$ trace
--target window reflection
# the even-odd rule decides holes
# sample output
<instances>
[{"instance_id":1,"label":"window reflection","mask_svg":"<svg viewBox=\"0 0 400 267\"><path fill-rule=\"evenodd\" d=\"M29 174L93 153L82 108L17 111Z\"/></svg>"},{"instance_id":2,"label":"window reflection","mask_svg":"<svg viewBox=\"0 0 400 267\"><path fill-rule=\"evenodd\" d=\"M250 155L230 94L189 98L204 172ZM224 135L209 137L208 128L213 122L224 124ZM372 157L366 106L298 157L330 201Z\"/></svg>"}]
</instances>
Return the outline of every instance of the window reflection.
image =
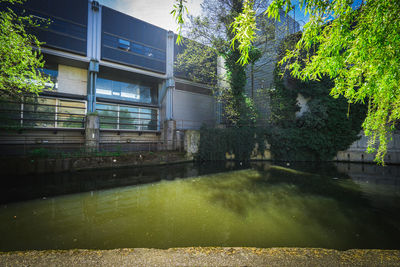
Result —
<instances>
[{"instance_id":1,"label":"window reflection","mask_svg":"<svg viewBox=\"0 0 400 267\"><path fill-rule=\"evenodd\" d=\"M96 94L100 96L118 99L128 100L137 102L146 103L152 103L151 92L151 88L147 86L131 83L122 82L118 81L110 80L102 78L98 78L96 86Z\"/></svg>"},{"instance_id":2,"label":"window reflection","mask_svg":"<svg viewBox=\"0 0 400 267\"><path fill-rule=\"evenodd\" d=\"M37 70L42 73L43 76L50 78L53 84L49 83L45 83L46 89L57 89L58 87L57 76L58 78L58 65L56 64L47 64L43 67L45 68L38 68Z\"/></svg>"},{"instance_id":3,"label":"window reflection","mask_svg":"<svg viewBox=\"0 0 400 267\"><path fill-rule=\"evenodd\" d=\"M97 103L97 112L99 113L100 121L100 129L113 129L136 130L157 130L158 113L157 109L146 108L130 106L114 104Z\"/></svg>"},{"instance_id":4,"label":"window reflection","mask_svg":"<svg viewBox=\"0 0 400 267\"><path fill-rule=\"evenodd\" d=\"M86 114L86 103L82 101L66 100L62 99L33 96L34 97L25 97L23 102L13 102L16 100L0 101L0 122L1 126L12 127L17 126L31 128L83 128L84 119Z\"/></svg>"}]
</instances>

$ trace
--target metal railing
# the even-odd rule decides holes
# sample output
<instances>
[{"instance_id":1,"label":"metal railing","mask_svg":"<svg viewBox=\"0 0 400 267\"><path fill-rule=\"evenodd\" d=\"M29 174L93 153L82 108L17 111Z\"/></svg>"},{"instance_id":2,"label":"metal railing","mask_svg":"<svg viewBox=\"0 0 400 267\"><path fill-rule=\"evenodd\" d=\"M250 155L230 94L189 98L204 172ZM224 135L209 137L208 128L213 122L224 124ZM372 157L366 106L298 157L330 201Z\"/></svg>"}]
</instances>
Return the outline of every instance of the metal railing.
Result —
<instances>
[{"instance_id":1,"label":"metal railing","mask_svg":"<svg viewBox=\"0 0 400 267\"><path fill-rule=\"evenodd\" d=\"M156 112L141 112L142 107L134 107L136 106L128 107L116 105L114 106L117 109L108 109L96 108L99 114L100 124L100 130L111 130L152 131L158 131L160 127L158 120L158 109L151 109ZM129 111L120 108L134 108L139 111ZM147 107L145 110L149 110Z\"/></svg>"},{"instance_id":2,"label":"metal railing","mask_svg":"<svg viewBox=\"0 0 400 267\"><path fill-rule=\"evenodd\" d=\"M82 104L86 103L82 101L77 101L63 100L55 98L48 98L55 101L57 104L47 104L35 102L0 101L0 127L4 128L72 128L83 129L86 115L86 107L63 105L58 104L63 101L68 102L76 102ZM15 105L16 108L11 108L6 106L7 104L11 105ZM66 112L66 109L74 111L72 112Z\"/></svg>"}]
</instances>

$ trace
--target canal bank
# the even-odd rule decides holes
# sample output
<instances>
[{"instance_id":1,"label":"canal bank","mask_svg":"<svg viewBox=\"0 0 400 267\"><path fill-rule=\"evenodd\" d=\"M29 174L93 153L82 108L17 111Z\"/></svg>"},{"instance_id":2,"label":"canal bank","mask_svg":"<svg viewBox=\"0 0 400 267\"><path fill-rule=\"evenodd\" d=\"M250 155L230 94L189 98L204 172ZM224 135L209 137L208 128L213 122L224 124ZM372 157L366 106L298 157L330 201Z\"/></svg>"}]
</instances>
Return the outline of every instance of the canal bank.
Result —
<instances>
[{"instance_id":1,"label":"canal bank","mask_svg":"<svg viewBox=\"0 0 400 267\"><path fill-rule=\"evenodd\" d=\"M0 253L0 266L6 266L400 266L400 250L388 250L354 249L343 251L329 249L309 248L254 248L204 247L189 247L187 248L171 248L166 250L138 248L134 249L94 250L58 250L36 251L10 252Z\"/></svg>"},{"instance_id":2,"label":"canal bank","mask_svg":"<svg viewBox=\"0 0 400 267\"><path fill-rule=\"evenodd\" d=\"M48 156L44 155L20 157L19 156L11 157L4 157L0 159L0 167L4 175L26 175L51 173L70 172L95 169L104 169L137 166L145 166L169 164L188 162L192 161L192 159L186 157L185 152L169 151L145 152L136 152L120 154L118 153L98 153L67 156L57 155L59 156Z\"/></svg>"}]
</instances>

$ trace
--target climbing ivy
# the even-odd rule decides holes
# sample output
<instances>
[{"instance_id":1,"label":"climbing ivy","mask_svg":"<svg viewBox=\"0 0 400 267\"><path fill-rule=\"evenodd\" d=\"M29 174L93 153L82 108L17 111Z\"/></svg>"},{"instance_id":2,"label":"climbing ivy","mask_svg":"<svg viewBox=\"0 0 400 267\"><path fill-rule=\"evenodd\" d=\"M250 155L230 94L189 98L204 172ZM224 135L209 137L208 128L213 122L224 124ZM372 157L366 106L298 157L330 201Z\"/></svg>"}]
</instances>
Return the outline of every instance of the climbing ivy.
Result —
<instances>
[{"instance_id":1,"label":"climbing ivy","mask_svg":"<svg viewBox=\"0 0 400 267\"><path fill-rule=\"evenodd\" d=\"M334 82L329 78L324 76L318 81L304 81L294 78L287 72L281 75L284 70L285 66L277 66L275 70L275 78L274 82L275 88L271 94L271 121L273 128L273 134L270 135L268 140L271 144L271 151L275 158L291 160L331 160L339 151L347 149L352 143L358 139L362 123L366 115L366 106L361 104L354 104L350 105L344 97L332 98L329 94L334 86ZM294 46L301 37L301 34L296 34L288 37L283 41L278 53L281 58L286 51L294 48ZM301 109L297 104L297 100L300 95L307 99L307 109L304 113L295 115Z\"/></svg>"},{"instance_id":2,"label":"climbing ivy","mask_svg":"<svg viewBox=\"0 0 400 267\"><path fill-rule=\"evenodd\" d=\"M264 151L264 143L266 128L261 128L244 126L242 127L214 128L201 127L200 132L200 143L199 152L197 156L198 160L226 160L226 153L233 155L235 160L245 161L249 160L256 143L259 143L259 151Z\"/></svg>"},{"instance_id":3,"label":"climbing ivy","mask_svg":"<svg viewBox=\"0 0 400 267\"><path fill-rule=\"evenodd\" d=\"M199 160L224 160L226 152L235 154L235 160L249 160L256 143L258 144L258 153L262 153L264 149L264 139L270 144L270 150L275 160L302 161L319 161L332 160L338 151L347 149L353 142L357 140L366 114L366 105L356 104L349 105L345 97L332 98L329 94L334 85L329 78L323 77L318 81L311 81L305 82L292 77L286 72L282 78L280 71L284 70L284 66L276 68L275 73L274 88L270 93L271 116L268 124L253 126L238 125L223 129L213 129L201 128L201 134L199 156ZM283 55L284 50L291 48L297 41L298 35L292 35L284 40L278 54ZM308 109L300 115L295 113L301 110L296 101L300 93L307 100Z\"/></svg>"}]
</instances>

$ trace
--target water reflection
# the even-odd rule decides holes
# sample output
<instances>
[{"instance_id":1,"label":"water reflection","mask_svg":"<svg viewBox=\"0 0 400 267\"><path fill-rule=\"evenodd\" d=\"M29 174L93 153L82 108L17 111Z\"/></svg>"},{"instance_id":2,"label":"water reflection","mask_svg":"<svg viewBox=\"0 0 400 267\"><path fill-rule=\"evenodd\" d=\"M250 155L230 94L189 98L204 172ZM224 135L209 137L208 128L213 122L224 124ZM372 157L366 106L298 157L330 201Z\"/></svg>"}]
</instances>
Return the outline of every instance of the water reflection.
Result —
<instances>
[{"instance_id":1,"label":"water reflection","mask_svg":"<svg viewBox=\"0 0 400 267\"><path fill-rule=\"evenodd\" d=\"M375 175L359 176L358 165L352 166L354 171L348 170L347 166L335 168L330 167L320 170L321 166L299 165L290 167L258 163L247 169L237 170L235 166L227 167L233 170L223 172L209 169L193 168L193 165L175 165L173 170L186 179L179 179L166 170L169 179L145 184L52 197L24 202L3 204L0 209L0 250L90 248L153 247L159 248L193 246L248 246L265 247L286 246L340 248L399 248L398 241L400 237L400 199L397 169L392 169L392 177L386 176L384 184ZM144 171L141 177L147 177Z\"/></svg>"}]
</instances>

